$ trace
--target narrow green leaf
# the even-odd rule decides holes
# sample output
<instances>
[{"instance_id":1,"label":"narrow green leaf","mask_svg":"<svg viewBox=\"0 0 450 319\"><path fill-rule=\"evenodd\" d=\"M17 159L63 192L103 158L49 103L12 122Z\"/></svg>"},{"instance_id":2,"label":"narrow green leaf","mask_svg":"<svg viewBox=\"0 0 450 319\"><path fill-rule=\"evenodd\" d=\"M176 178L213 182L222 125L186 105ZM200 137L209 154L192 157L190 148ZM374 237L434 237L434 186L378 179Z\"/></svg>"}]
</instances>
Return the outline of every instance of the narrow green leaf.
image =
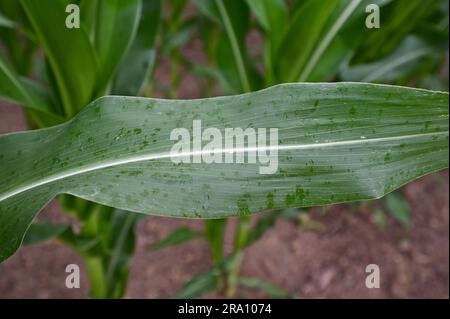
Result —
<instances>
[{"instance_id":1,"label":"narrow green leaf","mask_svg":"<svg viewBox=\"0 0 450 319\"><path fill-rule=\"evenodd\" d=\"M191 18L184 21L178 26L176 31L172 32L167 32L169 33L163 41L161 48L161 53L164 55L168 55L173 50L181 47L187 43L192 37L193 32L198 26L197 22L195 18Z\"/></svg>"},{"instance_id":2,"label":"narrow green leaf","mask_svg":"<svg viewBox=\"0 0 450 319\"><path fill-rule=\"evenodd\" d=\"M410 227L411 221L411 209L407 201L401 192L394 192L387 195L382 199L389 213L398 221L405 227Z\"/></svg>"},{"instance_id":3,"label":"narrow green leaf","mask_svg":"<svg viewBox=\"0 0 450 319\"><path fill-rule=\"evenodd\" d=\"M346 81L379 82L391 82L405 76L420 64L419 62L428 56L435 54L433 48L423 41L415 37L407 37L392 54L384 58L371 63L344 67L341 73L341 77Z\"/></svg>"},{"instance_id":4,"label":"narrow green leaf","mask_svg":"<svg viewBox=\"0 0 450 319\"><path fill-rule=\"evenodd\" d=\"M217 264L222 259L223 255L223 248L224 242L225 228L227 223L227 219L211 219L205 221L205 236L208 241L211 248L211 251L213 263Z\"/></svg>"},{"instance_id":5,"label":"narrow green leaf","mask_svg":"<svg viewBox=\"0 0 450 319\"><path fill-rule=\"evenodd\" d=\"M99 64L99 75L97 87L97 91L101 96L125 55L135 36L141 14L142 4L140 0L103 0L98 3L98 12L95 25L96 29L95 34L95 45L98 56Z\"/></svg>"},{"instance_id":6,"label":"narrow green leaf","mask_svg":"<svg viewBox=\"0 0 450 319\"><path fill-rule=\"evenodd\" d=\"M216 4L222 20L230 45L234 60L236 65L240 80L243 92L249 92L251 89L249 79L246 68L244 53L244 37L245 35L239 26L242 21L240 14L243 9L235 8L233 12L238 13L232 17L231 18L229 11L231 8L226 6L231 4L228 1L227 5L221 0L216 0ZM235 22L236 20L240 23L233 23L233 17ZM236 3L232 3L233 8Z\"/></svg>"},{"instance_id":7,"label":"narrow green leaf","mask_svg":"<svg viewBox=\"0 0 450 319\"><path fill-rule=\"evenodd\" d=\"M156 250L167 247L181 244L189 241L203 236L203 233L199 232L193 230L188 227L180 227L167 235L166 237L152 245L150 250Z\"/></svg>"},{"instance_id":8,"label":"narrow green leaf","mask_svg":"<svg viewBox=\"0 0 450 319\"><path fill-rule=\"evenodd\" d=\"M220 271L216 268L212 268L212 269L204 273L195 276L184 285L182 289L172 297L179 299L196 298L201 296L209 292L216 290L220 274Z\"/></svg>"},{"instance_id":9,"label":"narrow green leaf","mask_svg":"<svg viewBox=\"0 0 450 319\"><path fill-rule=\"evenodd\" d=\"M261 238L264 233L272 227L276 221L280 214L276 212L274 212L262 217L258 219L255 225L250 229L247 240L245 245L248 246L252 244Z\"/></svg>"},{"instance_id":10,"label":"narrow green leaf","mask_svg":"<svg viewBox=\"0 0 450 319\"><path fill-rule=\"evenodd\" d=\"M440 0L430 0L426 1L420 0L397 0L388 2L382 9L383 14L380 14L380 28L372 31L363 33L363 36L355 51L354 62L358 64L366 62L372 62L391 53L408 34L421 30L421 24L427 19L433 19L434 10L438 7ZM354 39L358 42L358 36ZM351 33L347 36L352 37Z\"/></svg>"},{"instance_id":11,"label":"narrow green leaf","mask_svg":"<svg viewBox=\"0 0 450 319\"><path fill-rule=\"evenodd\" d=\"M275 60L276 55L284 34L288 25L286 21L289 21L288 8L283 0L247 0L247 3L266 33L264 38L265 44L264 52L265 58L265 76L267 85L272 85L276 83L275 74L275 66L279 63Z\"/></svg>"},{"instance_id":12,"label":"narrow green leaf","mask_svg":"<svg viewBox=\"0 0 450 319\"><path fill-rule=\"evenodd\" d=\"M111 92L118 95L138 95L153 69L155 58L155 53L154 44L157 31L159 26L159 22L161 11L161 0L144 0L142 12L136 37L129 50L118 69Z\"/></svg>"},{"instance_id":13,"label":"narrow green leaf","mask_svg":"<svg viewBox=\"0 0 450 319\"><path fill-rule=\"evenodd\" d=\"M50 102L46 91L36 83L22 77L18 75L8 63L0 54L0 97L10 102L42 112L51 115L52 111L50 107ZM58 117L57 115L53 115L54 117Z\"/></svg>"},{"instance_id":14,"label":"narrow green leaf","mask_svg":"<svg viewBox=\"0 0 450 319\"><path fill-rule=\"evenodd\" d=\"M247 4L255 15L258 21L265 30L269 32L269 38L275 38L275 33L283 34L284 27L286 23L288 16L288 8L283 0L246 0Z\"/></svg>"},{"instance_id":15,"label":"narrow green leaf","mask_svg":"<svg viewBox=\"0 0 450 319\"><path fill-rule=\"evenodd\" d=\"M17 249L28 226L41 208L57 194L66 193L106 205L142 213L195 218L219 218L287 207L304 207L378 198L416 178L448 166L448 94L426 90L360 83L325 83L321 84L284 84L260 91L241 95L195 100L168 100L126 97L106 97L96 100L66 124L42 130L0 135L0 260L5 259ZM178 141L169 139L175 128L184 128L190 133L194 127L193 120L201 120L202 129L213 127L222 132L227 128L277 128L279 137L271 137L272 145L257 145L253 150L272 152L273 174L262 174L260 169L269 165L259 161L255 163L176 163L180 156L205 155L209 150L172 155L171 150ZM225 147L222 134L216 140L222 144L213 152L223 158L226 152L246 153L245 140L236 142L234 136L228 136L228 143L233 142L233 147Z\"/></svg>"},{"instance_id":16,"label":"narrow green leaf","mask_svg":"<svg viewBox=\"0 0 450 319\"><path fill-rule=\"evenodd\" d=\"M139 218L139 214L137 214L120 210L114 210L112 217L106 220L108 226L112 224L111 235L108 241L108 249L110 253L104 262L106 289L108 293L106 297L111 298L122 298L126 290L129 269L128 265L133 255L135 247L135 237L134 228Z\"/></svg>"},{"instance_id":17,"label":"narrow green leaf","mask_svg":"<svg viewBox=\"0 0 450 319\"><path fill-rule=\"evenodd\" d=\"M279 288L272 284L255 278L240 277L239 280L239 284L243 286L251 288L260 289L264 291L268 296L275 298L289 298L290 294L286 291L280 288Z\"/></svg>"},{"instance_id":18,"label":"narrow green leaf","mask_svg":"<svg viewBox=\"0 0 450 319\"><path fill-rule=\"evenodd\" d=\"M312 52L299 77L298 82L302 82L307 80L314 68L317 64L325 51L341 28L347 20L352 14L360 4L362 0L351 0L343 9L339 14L325 35L320 41L317 45L313 52Z\"/></svg>"},{"instance_id":19,"label":"narrow green leaf","mask_svg":"<svg viewBox=\"0 0 450 319\"><path fill-rule=\"evenodd\" d=\"M53 224L45 222L40 222L31 224L23 240L22 245L31 245L43 242L50 239L57 237L65 231L70 228L70 225L60 224Z\"/></svg>"},{"instance_id":20,"label":"narrow green leaf","mask_svg":"<svg viewBox=\"0 0 450 319\"><path fill-rule=\"evenodd\" d=\"M0 13L0 27L13 28L15 27L15 25L14 21L11 20L6 17Z\"/></svg>"},{"instance_id":21,"label":"narrow green leaf","mask_svg":"<svg viewBox=\"0 0 450 319\"><path fill-rule=\"evenodd\" d=\"M323 31L329 19L339 2L336 0L329 0L326 4L321 1L311 0L307 0L297 11L290 24L283 38L282 43L275 57L274 58L279 62L276 75L281 82L293 82L299 79L308 62L309 57L313 56L313 51L322 38L321 35L327 31ZM293 39L301 39L301 41L293 41ZM324 44L328 44L328 40Z\"/></svg>"},{"instance_id":22,"label":"narrow green leaf","mask_svg":"<svg viewBox=\"0 0 450 319\"><path fill-rule=\"evenodd\" d=\"M220 23L221 20L220 15L214 1L206 0L193 0L193 2L201 14L207 17L216 23Z\"/></svg>"},{"instance_id":23,"label":"narrow green leaf","mask_svg":"<svg viewBox=\"0 0 450 319\"><path fill-rule=\"evenodd\" d=\"M97 66L95 58L95 54L83 25L79 29L75 28L71 29L67 28L65 22L67 13L65 11L68 0L20 0L40 42L44 46L45 55L48 60L56 82L67 117L73 116L76 112L85 106L91 100L96 79Z\"/></svg>"},{"instance_id":24,"label":"narrow green leaf","mask_svg":"<svg viewBox=\"0 0 450 319\"><path fill-rule=\"evenodd\" d=\"M360 4L349 15L345 14L351 12L347 9L351 8L352 0L346 0L340 2L332 14L325 28L330 36L326 43L319 39L321 43L326 44L326 50L323 51L306 78L308 82L315 82L328 81L333 78L338 74L340 66L352 58L352 53L360 47L369 35L374 32L374 29L368 29L365 25L365 20L368 14L364 9L370 4L379 5L381 13L390 10L386 7L392 0L362 0ZM342 17L346 16L345 22ZM315 48L316 53L318 47Z\"/></svg>"},{"instance_id":25,"label":"narrow green leaf","mask_svg":"<svg viewBox=\"0 0 450 319\"><path fill-rule=\"evenodd\" d=\"M93 43L95 40L95 28L97 16L98 9L98 5L100 0L81 0L79 5L81 14L80 15L80 19L83 26L90 38Z\"/></svg>"}]
</instances>

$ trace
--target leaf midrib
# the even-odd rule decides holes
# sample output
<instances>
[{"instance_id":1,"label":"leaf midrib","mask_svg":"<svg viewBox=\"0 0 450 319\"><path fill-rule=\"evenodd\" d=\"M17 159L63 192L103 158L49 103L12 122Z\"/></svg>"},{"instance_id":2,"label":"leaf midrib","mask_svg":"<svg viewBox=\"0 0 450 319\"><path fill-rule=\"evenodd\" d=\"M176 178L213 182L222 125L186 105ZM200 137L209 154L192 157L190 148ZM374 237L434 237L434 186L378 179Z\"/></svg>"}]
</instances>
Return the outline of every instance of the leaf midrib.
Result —
<instances>
[{"instance_id":1,"label":"leaf midrib","mask_svg":"<svg viewBox=\"0 0 450 319\"><path fill-rule=\"evenodd\" d=\"M0 202L24 192L65 178L80 175L97 170L139 162L162 159L184 157L197 155L210 154L241 153L253 151L268 151L275 150L279 151L286 150L290 150L313 149L331 147L364 144L368 144L376 142L383 142L417 138L420 137L442 135L449 135L448 131L416 134L364 139L339 141L319 143L309 144L298 144L257 147L224 148L217 150L205 150L185 152L174 154L167 152L152 154L142 154L125 157L121 159L117 159L89 165L79 167L55 174L9 191L0 195Z\"/></svg>"}]
</instances>

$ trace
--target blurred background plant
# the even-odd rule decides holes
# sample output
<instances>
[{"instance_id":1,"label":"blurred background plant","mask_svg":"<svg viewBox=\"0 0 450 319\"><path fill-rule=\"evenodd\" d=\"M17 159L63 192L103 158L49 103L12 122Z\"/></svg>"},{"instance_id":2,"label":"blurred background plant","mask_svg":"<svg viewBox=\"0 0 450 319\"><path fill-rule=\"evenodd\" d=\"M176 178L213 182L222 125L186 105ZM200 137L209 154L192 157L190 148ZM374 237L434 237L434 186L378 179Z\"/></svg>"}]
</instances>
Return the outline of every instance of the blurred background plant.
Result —
<instances>
[{"instance_id":1,"label":"blurred background plant","mask_svg":"<svg viewBox=\"0 0 450 319\"><path fill-rule=\"evenodd\" d=\"M172 0L168 1L154 0L30 0L12 1L2 0L0 4L0 97L24 107L30 128L44 128L67 121L94 99L107 94L152 96L155 89L167 98L178 98L184 76L194 76L199 79L205 97L255 91L278 83L344 81L387 83L448 91L448 72L442 72L448 65L448 2L443 0L329 0L325 1L307 0L288 1L280 0ZM79 229L70 226L41 223L33 224L23 244L31 244L55 237L76 250L84 259L91 287L91 296L97 298L121 298L126 290L130 259L133 254L135 242L134 227L142 217L133 213L127 213L68 195L58 197L65 211L79 221ZM210 270L191 279L175 297L197 297L215 289L227 297L235 297L239 286L261 289L271 297L288 297L290 293L261 280L240 276L240 267L246 248L257 240L280 218L291 220L304 228L316 230L323 226L308 219L308 208L269 212L261 217L240 217L236 223L229 223L227 219L205 220L203 231L195 231L185 227L177 229L150 248L154 250L200 238L208 241L213 266ZM410 225L410 207L400 191L396 191L382 200L348 205L357 212L359 205L368 205L380 230L387 227L385 215L390 214L406 228ZM63 25L68 14L64 9L70 3L79 4L82 32L54 26ZM364 25L368 14L365 9L370 3L380 6L381 29L369 29ZM171 80L166 84L151 80L153 66L168 60ZM202 39L201 51L205 58L203 62L185 56L182 49L195 39ZM231 252L224 251L225 235L230 230L234 235Z\"/></svg>"}]
</instances>

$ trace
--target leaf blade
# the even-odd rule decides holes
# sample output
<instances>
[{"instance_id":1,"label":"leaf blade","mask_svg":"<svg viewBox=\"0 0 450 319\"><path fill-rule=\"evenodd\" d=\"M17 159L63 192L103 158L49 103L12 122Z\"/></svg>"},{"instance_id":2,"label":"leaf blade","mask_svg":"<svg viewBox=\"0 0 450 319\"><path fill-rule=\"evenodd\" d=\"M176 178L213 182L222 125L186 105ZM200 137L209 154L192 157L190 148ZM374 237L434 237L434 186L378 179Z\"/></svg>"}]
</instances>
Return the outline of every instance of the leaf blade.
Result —
<instances>
[{"instance_id":1,"label":"leaf blade","mask_svg":"<svg viewBox=\"0 0 450 319\"><path fill-rule=\"evenodd\" d=\"M69 2L65 0L42 0L38 1L34 0L21 0L21 3L37 35L37 37L42 44L48 60L55 77L59 92L61 96L64 108L68 117L72 116L83 107L91 100L95 83L95 76L97 68L97 63L94 50L82 25L80 29L68 29L65 24L65 6ZM68 39L62 42L61 39Z\"/></svg>"},{"instance_id":2,"label":"leaf blade","mask_svg":"<svg viewBox=\"0 0 450 319\"><path fill-rule=\"evenodd\" d=\"M142 9L142 2L139 0L106 0L98 2L98 14L96 18L95 33L95 47L97 52L99 64L99 75L97 87L97 91L102 95L112 77L129 48L135 36L137 30L138 24Z\"/></svg>"},{"instance_id":3,"label":"leaf blade","mask_svg":"<svg viewBox=\"0 0 450 319\"><path fill-rule=\"evenodd\" d=\"M124 97L105 97L94 102L70 122L53 128L0 136L0 163L4 169L0 173L0 259L5 259L17 248L31 220L45 203L59 193L66 193L114 207L150 214L197 218L218 218L286 207L303 207L377 198L420 176L448 166L448 94L424 90L381 85L354 83L323 84L284 84L260 91L242 95L196 100L166 100ZM203 127L277 127L279 131L279 160L277 173L270 175L260 175L258 165L248 163L176 164L170 160L170 150L174 143L169 137L173 128L192 128L192 116L202 120Z\"/></svg>"},{"instance_id":4,"label":"leaf blade","mask_svg":"<svg viewBox=\"0 0 450 319\"><path fill-rule=\"evenodd\" d=\"M149 248L153 251L163 248L167 247L181 244L203 236L203 233L195 231L188 227L181 227L176 229L165 237L154 244Z\"/></svg>"}]
</instances>

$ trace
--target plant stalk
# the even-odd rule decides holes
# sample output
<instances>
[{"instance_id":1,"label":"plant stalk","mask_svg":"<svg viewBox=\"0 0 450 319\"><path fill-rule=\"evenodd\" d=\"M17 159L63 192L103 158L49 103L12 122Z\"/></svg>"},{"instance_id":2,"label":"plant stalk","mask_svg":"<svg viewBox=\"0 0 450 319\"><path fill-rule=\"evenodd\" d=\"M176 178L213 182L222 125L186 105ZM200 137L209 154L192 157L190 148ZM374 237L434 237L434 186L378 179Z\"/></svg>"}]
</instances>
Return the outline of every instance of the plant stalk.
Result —
<instances>
[{"instance_id":1,"label":"plant stalk","mask_svg":"<svg viewBox=\"0 0 450 319\"><path fill-rule=\"evenodd\" d=\"M251 216L244 216L239 218L235 237L234 242L234 248L232 254L233 255L229 272L227 274L227 279L225 295L229 298L233 298L236 294L239 280L240 268L243 258L243 253L247 242L250 226Z\"/></svg>"}]
</instances>

